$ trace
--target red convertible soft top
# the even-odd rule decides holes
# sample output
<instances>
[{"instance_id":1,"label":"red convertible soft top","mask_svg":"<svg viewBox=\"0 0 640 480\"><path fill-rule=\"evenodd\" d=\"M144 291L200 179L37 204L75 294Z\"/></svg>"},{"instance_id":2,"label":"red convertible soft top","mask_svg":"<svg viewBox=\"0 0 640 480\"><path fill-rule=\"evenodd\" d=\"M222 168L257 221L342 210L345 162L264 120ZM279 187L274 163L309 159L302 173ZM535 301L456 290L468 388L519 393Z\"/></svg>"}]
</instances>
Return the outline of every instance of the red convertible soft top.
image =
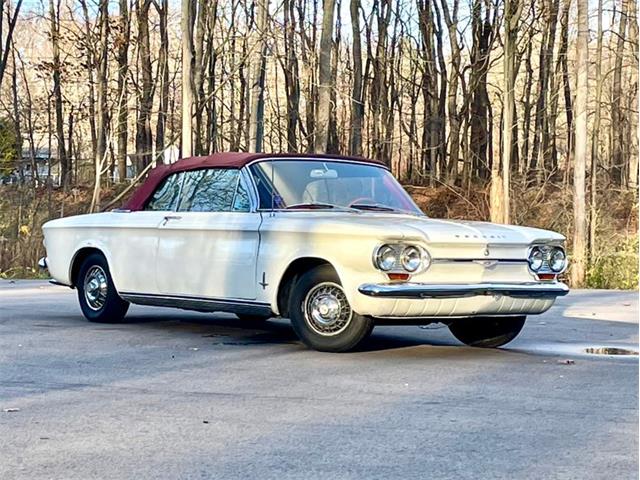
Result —
<instances>
[{"instance_id":1,"label":"red convertible soft top","mask_svg":"<svg viewBox=\"0 0 640 480\"><path fill-rule=\"evenodd\" d=\"M308 154L286 153L269 154L263 153L225 152L221 152L206 156L200 156L185 158L169 165L161 165L151 170L146 179L125 204L122 208L133 211L142 210L157 187L168 175L178 172L208 168L223 168L238 169L243 167L254 160L276 158L329 159L353 160L355 161L371 163L384 166L383 162L357 157L323 154Z\"/></svg>"}]
</instances>

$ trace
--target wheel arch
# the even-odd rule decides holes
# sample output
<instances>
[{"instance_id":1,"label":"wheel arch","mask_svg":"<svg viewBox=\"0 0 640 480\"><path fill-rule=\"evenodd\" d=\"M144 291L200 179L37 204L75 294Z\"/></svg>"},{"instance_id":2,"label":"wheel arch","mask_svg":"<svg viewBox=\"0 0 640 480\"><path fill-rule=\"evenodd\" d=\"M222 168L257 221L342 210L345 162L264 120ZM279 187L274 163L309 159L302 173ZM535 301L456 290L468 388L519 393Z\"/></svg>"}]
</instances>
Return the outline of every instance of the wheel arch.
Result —
<instances>
[{"instance_id":1,"label":"wheel arch","mask_svg":"<svg viewBox=\"0 0 640 480\"><path fill-rule=\"evenodd\" d=\"M95 246L90 246L86 245L77 249L72 258L70 265L69 277L72 287L76 287L77 279L81 266L85 259L92 254L96 253L101 255L105 258L110 271L110 261L108 256L102 248Z\"/></svg>"},{"instance_id":2,"label":"wheel arch","mask_svg":"<svg viewBox=\"0 0 640 480\"><path fill-rule=\"evenodd\" d=\"M280 279L277 290L275 305L278 314L283 317L288 317L289 300L292 288L300 276L314 268L323 265L329 265L335 272L339 278L339 273L333 264L328 260L324 258L312 256L306 256L294 259L288 265Z\"/></svg>"}]
</instances>

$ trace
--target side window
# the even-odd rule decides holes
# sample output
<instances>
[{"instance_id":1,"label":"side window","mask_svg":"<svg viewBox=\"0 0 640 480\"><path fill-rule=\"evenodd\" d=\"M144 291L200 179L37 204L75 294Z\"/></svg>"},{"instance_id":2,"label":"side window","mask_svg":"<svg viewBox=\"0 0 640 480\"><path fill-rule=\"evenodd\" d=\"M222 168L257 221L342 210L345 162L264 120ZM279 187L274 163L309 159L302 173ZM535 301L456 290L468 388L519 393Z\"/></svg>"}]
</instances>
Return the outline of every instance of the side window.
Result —
<instances>
[{"instance_id":1,"label":"side window","mask_svg":"<svg viewBox=\"0 0 640 480\"><path fill-rule=\"evenodd\" d=\"M180 186L182 181L183 175L182 173L178 173L166 177L153 194L146 206L144 210L159 211L173 211L177 203L180 190Z\"/></svg>"},{"instance_id":2,"label":"side window","mask_svg":"<svg viewBox=\"0 0 640 480\"><path fill-rule=\"evenodd\" d=\"M185 172L185 178L180 202L178 210L181 211L204 212L231 211L239 175L239 171L230 169L205 169Z\"/></svg>"},{"instance_id":3,"label":"side window","mask_svg":"<svg viewBox=\"0 0 640 480\"><path fill-rule=\"evenodd\" d=\"M240 176L237 187L233 204L233 210L241 212L248 212L250 209L250 201L247 187L244 178Z\"/></svg>"}]
</instances>

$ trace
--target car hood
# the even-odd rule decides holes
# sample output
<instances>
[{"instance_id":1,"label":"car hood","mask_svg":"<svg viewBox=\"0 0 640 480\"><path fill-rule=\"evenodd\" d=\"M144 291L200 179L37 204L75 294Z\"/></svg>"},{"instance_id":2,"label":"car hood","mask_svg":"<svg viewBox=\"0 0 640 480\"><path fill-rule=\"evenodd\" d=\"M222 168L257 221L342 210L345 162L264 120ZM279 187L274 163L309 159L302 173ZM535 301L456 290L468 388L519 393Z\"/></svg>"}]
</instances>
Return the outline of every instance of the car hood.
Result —
<instances>
[{"instance_id":1,"label":"car hood","mask_svg":"<svg viewBox=\"0 0 640 480\"><path fill-rule=\"evenodd\" d=\"M565 239L563 235L548 230L510 225L493 224L488 222L444 220L434 219L423 216L400 215L396 214L374 215L366 214L349 220L352 227L360 226L371 228L377 224L379 228L377 236L381 242L399 240L425 243L433 258L476 259L521 259L526 258L529 246L536 243L560 243Z\"/></svg>"},{"instance_id":2,"label":"car hood","mask_svg":"<svg viewBox=\"0 0 640 480\"><path fill-rule=\"evenodd\" d=\"M417 232L430 243L454 244L458 243L497 244L529 244L539 242L547 242L564 241L564 236L555 232L536 228L497 224L487 222L473 221L442 220L425 217L415 217L403 216L403 218L387 219L392 223L401 224Z\"/></svg>"}]
</instances>

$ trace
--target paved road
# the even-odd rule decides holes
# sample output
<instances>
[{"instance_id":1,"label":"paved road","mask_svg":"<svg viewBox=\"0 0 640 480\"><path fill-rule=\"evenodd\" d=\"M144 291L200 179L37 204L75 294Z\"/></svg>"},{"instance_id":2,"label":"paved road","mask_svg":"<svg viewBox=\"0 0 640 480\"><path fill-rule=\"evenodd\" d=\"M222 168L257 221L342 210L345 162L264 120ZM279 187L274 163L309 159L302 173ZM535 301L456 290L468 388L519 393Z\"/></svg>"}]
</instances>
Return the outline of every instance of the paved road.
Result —
<instances>
[{"instance_id":1,"label":"paved road","mask_svg":"<svg viewBox=\"0 0 640 480\"><path fill-rule=\"evenodd\" d=\"M545 315L530 318L521 336L502 351L461 347L445 328L379 327L363 351L352 354L323 354L304 349L285 321L272 321L262 326L239 324L232 316L132 307L126 325L91 325L81 317L73 291L36 282L0 283L0 479L115 479L200 478L312 479L417 478L565 479L638 478L638 358L586 356L579 351L586 345L617 345L638 349L638 293L579 291L563 299Z\"/></svg>"}]
</instances>

